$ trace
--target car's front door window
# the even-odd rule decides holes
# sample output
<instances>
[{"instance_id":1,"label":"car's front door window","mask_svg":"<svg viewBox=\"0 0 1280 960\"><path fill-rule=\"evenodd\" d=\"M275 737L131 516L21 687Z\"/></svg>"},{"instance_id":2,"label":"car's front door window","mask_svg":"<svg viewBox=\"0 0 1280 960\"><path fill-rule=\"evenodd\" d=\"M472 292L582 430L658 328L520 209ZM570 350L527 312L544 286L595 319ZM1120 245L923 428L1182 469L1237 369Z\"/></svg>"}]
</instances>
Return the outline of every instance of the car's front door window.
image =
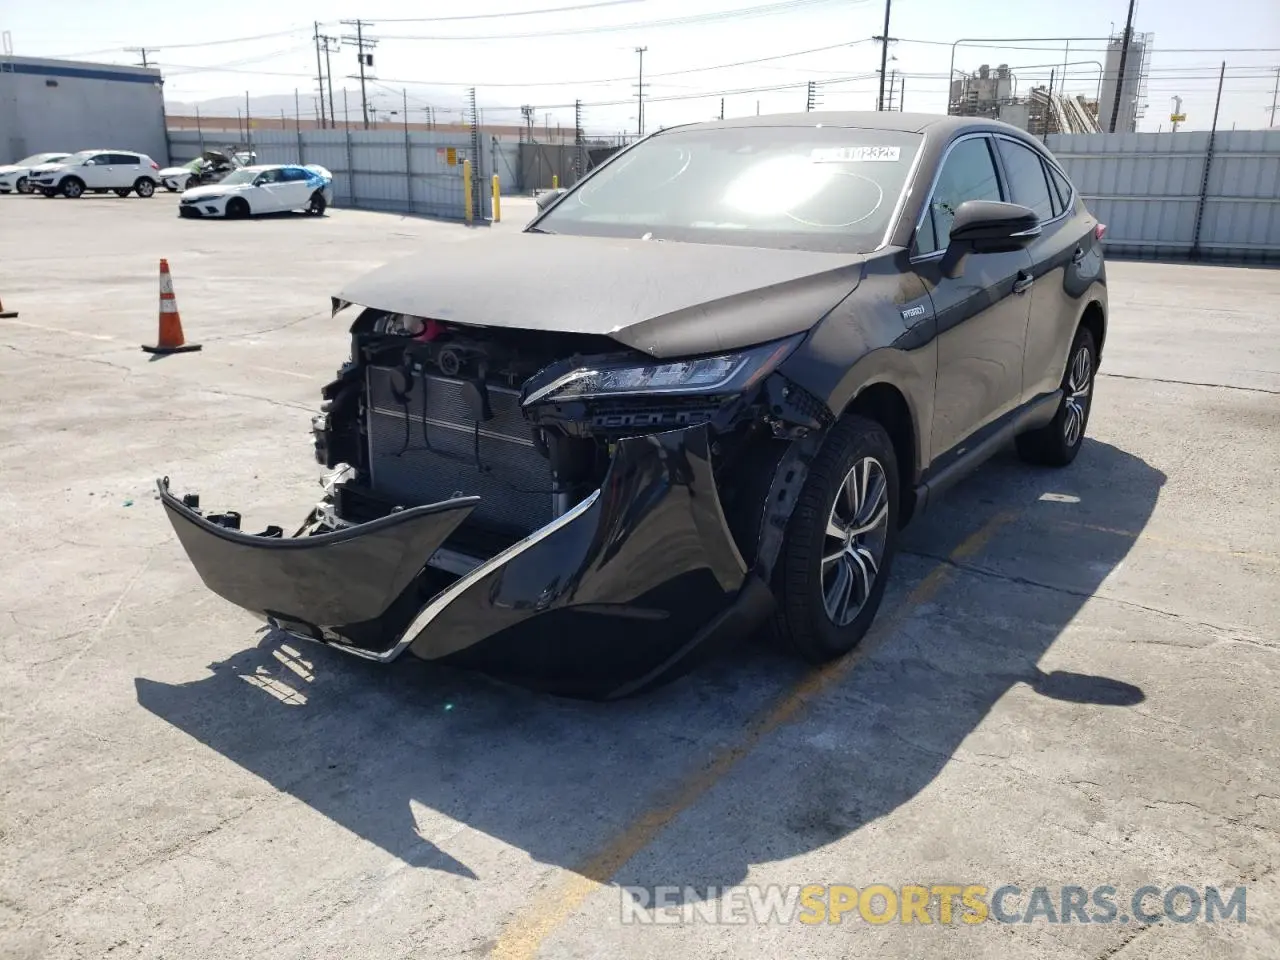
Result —
<instances>
[{"instance_id":1,"label":"car's front door window","mask_svg":"<svg viewBox=\"0 0 1280 960\"><path fill-rule=\"evenodd\" d=\"M917 233L916 253L923 256L946 248L956 211L963 202L970 200L1002 200L1001 188L987 137L975 137L957 142L947 155Z\"/></svg>"}]
</instances>

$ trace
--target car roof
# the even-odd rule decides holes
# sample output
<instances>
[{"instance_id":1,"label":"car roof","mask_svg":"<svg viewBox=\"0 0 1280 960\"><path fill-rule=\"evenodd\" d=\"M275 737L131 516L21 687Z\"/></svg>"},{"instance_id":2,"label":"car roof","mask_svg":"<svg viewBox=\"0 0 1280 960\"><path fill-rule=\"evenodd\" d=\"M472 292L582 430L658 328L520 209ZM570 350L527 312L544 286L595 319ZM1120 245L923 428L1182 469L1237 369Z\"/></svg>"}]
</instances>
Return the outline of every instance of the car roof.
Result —
<instances>
[{"instance_id":1,"label":"car roof","mask_svg":"<svg viewBox=\"0 0 1280 960\"><path fill-rule=\"evenodd\" d=\"M920 133L927 133L931 136L948 136L963 129L1004 129L1021 133L1017 128L999 121L976 117L964 117L935 114L888 111L815 111L795 113L753 116L683 125L678 129L725 129L759 127L840 127Z\"/></svg>"}]
</instances>

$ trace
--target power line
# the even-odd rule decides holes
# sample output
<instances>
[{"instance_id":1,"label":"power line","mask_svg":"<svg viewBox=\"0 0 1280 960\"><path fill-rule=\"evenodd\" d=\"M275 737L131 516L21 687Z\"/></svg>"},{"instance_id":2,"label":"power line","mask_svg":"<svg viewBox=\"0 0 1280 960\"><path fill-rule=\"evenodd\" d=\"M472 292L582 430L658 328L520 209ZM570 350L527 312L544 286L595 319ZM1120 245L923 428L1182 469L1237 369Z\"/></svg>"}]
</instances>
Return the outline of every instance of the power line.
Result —
<instances>
[{"instance_id":1,"label":"power line","mask_svg":"<svg viewBox=\"0 0 1280 960\"><path fill-rule=\"evenodd\" d=\"M122 49L126 52L139 53L141 61L140 65L144 68L148 68L153 65L148 62L148 51L155 53L155 48L139 47L127 47Z\"/></svg>"},{"instance_id":2,"label":"power line","mask_svg":"<svg viewBox=\"0 0 1280 960\"><path fill-rule=\"evenodd\" d=\"M384 39L459 41L520 39L643 30L674 26L686 26L725 20L769 15L840 2L846 5L866 3L870 0L784 0L779 2L751 7L689 15L669 19L531 32L488 35L410 35L392 34L384 35Z\"/></svg>"},{"instance_id":3,"label":"power line","mask_svg":"<svg viewBox=\"0 0 1280 960\"><path fill-rule=\"evenodd\" d=\"M644 2L644 0L603 0L603 2L597 2L532 10L520 10L496 13L460 15L440 17L406 18L378 18L376 23L416 23L505 19L522 16L531 16L611 7Z\"/></svg>"}]
</instances>

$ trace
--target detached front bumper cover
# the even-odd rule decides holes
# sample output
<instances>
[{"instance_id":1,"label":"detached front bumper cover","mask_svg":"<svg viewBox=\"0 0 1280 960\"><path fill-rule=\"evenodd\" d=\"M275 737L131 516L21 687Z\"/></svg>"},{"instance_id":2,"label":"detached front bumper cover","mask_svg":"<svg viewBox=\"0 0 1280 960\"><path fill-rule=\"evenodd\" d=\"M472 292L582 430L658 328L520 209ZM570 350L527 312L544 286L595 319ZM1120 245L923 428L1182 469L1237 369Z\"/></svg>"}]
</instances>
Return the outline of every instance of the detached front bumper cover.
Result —
<instances>
[{"instance_id":1,"label":"detached front bumper cover","mask_svg":"<svg viewBox=\"0 0 1280 960\"><path fill-rule=\"evenodd\" d=\"M365 658L388 662L407 650L424 659L474 667L528 685L574 696L615 697L640 689L680 670L709 639L741 635L767 614L773 599L759 581L749 575L725 523L714 482L705 425L619 441L603 486L563 515L438 591L427 562L479 500L472 496L412 509L335 532L296 538L244 534L198 514L161 485L162 502L199 575L214 592L295 635L326 643Z\"/></svg>"}]
</instances>

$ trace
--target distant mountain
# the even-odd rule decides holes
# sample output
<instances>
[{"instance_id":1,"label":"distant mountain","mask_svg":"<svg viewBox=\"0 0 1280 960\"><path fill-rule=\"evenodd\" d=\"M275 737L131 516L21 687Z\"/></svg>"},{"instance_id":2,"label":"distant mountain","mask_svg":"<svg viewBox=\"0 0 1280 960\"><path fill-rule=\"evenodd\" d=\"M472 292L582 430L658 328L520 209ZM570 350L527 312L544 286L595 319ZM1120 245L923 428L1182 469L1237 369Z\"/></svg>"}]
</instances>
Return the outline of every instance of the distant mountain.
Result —
<instances>
[{"instance_id":1,"label":"distant mountain","mask_svg":"<svg viewBox=\"0 0 1280 960\"><path fill-rule=\"evenodd\" d=\"M293 93L252 96L248 97L248 110L251 116L260 118L294 117L296 111L304 118L314 118L317 111L317 94L310 91L300 91L296 101ZM425 117L427 106L433 108L438 122L459 122L467 106L465 98L456 93L419 88L408 97L410 119L421 122ZM172 115L191 116L198 111L201 115L223 117L243 116L246 110L246 98L230 96L197 101L165 100L166 111ZM398 116L403 107L404 96L373 87L369 92L370 108L385 120L394 110ZM344 119L344 92L346 101L345 109L353 123L361 119L360 95L358 89L335 89L333 100L338 119Z\"/></svg>"}]
</instances>

